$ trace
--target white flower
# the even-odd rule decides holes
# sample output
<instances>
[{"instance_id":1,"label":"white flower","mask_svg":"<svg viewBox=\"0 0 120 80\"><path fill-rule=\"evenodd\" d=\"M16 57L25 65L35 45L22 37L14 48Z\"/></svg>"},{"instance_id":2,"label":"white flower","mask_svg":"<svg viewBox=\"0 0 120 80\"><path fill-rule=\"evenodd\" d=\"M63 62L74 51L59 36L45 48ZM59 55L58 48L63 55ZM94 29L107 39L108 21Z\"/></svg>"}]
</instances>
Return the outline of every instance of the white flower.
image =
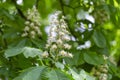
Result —
<instances>
[{"instance_id":1,"label":"white flower","mask_svg":"<svg viewBox=\"0 0 120 80\"><path fill-rule=\"evenodd\" d=\"M29 26L25 26L24 31L29 31L30 30Z\"/></svg>"},{"instance_id":2,"label":"white flower","mask_svg":"<svg viewBox=\"0 0 120 80\"><path fill-rule=\"evenodd\" d=\"M39 36L42 35L41 31L39 30L38 29L37 33Z\"/></svg>"},{"instance_id":3,"label":"white flower","mask_svg":"<svg viewBox=\"0 0 120 80\"><path fill-rule=\"evenodd\" d=\"M33 27L34 25L33 21L30 25L30 27Z\"/></svg>"},{"instance_id":4,"label":"white flower","mask_svg":"<svg viewBox=\"0 0 120 80\"><path fill-rule=\"evenodd\" d=\"M57 27L55 26L56 27L52 27L51 30L52 32L56 32L57 31Z\"/></svg>"},{"instance_id":5,"label":"white flower","mask_svg":"<svg viewBox=\"0 0 120 80\"><path fill-rule=\"evenodd\" d=\"M67 57L73 58L73 56L70 52L69 54L68 52Z\"/></svg>"},{"instance_id":6,"label":"white flower","mask_svg":"<svg viewBox=\"0 0 120 80\"><path fill-rule=\"evenodd\" d=\"M57 46L55 44L51 46L51 48L52 50L57 49Z\"/></svg>"},{"instance_id":7,"label":"white flower","mask_svg":"<svg viewBox=\"0 0 120 80\"><path fill-rule=\"evenodd\" d=\"M68 51L71 47L71 45L67 44L67 41L70 41L70 37L69 34L70 34L67 30L66 28L68 27L65 21L64 22L64 17L63 15L61 19L58 19L62 16L60 14L62 13L58 11L59 12L57 12L53 15L51 16L50 23L50 27L48 35L48 38L46 46L47 49L50 50L51 53L58 53L54 56L58 55L59 56L68 57L72 57L74 56L70 53L68 53L64 50L68 49Z\"/></svg>"},{"instance_id":8,"label":"white flower","mask_svg":"<svg viewBox=\"0 0 120 80\"><path fill-rule=\"evenodd\" d=\"M40 31L39 26L40 26L39 20L40 20L40 16L39 13L34 5L32 9L28 9L28 11L27 11L27 18L28 20L27 21L25 21L25 24L26 25L24 29L24 33L21 35L25 37L25 36L28 36L32 38L35 38L36 35L41 36L41 31ZM27 31L28 33L26 33ZM29 20L30 20L30 21ZM36 26L37 25L37 26Z\"/></svg>"},{"instance_id":9,"label":"white flower","mask_svg":"<svg viewBox=\"0 0 120 80\"><path fill-rule=\"evenodd\" d=\"M44 58L47 58L49 55L47 51L45 51L45 53L44 51L42 55L40 55Z\"/></svg>"},{"instance_id":10,"label":"white flower","mask_svg":"<svg viewBox=\"0 0 120 80\"><path fill-rule=\"evenodd\" d=\"M20 36L25 37L29 34L25 32L26 33L24 33Z\"/></svg>"},{"instance_id":11,"label":"white flower","mask_svg":"<svg viewBox=\"0 0 120 80\"><path fill-rule=\"evenodd\" d=\"M70 49L71 47L71 45L70 45L66 43L65 45L64 43L64 48L66 49Z\"/></svg>"},{"instance_id":12,"label":"white flower","mask_svg":"<svg viewBox=\"0 0 120 80\"><path fill-rule=\"evenodd\" d=\"M35 36L36 32L35 34L35 31L32 31L30 32L31 36Z\"/></svg>"},{"instance_id":13,"label":"white flower","mask_svg":"<svg viewBox=\"0 0 120 80\"><path fill-rule=\"evenodd\" d=\"M59 39L55 42L59 45L63 44L63 41L60 39Z\"/></svg>"},{"instance_id":14,"label":"white flower","mask_svg":"<svg viewBox=\"0 0 120 80\"><path fill-rule=\"evenodd\" d=\"M64 39L62 40L69 41L70 41L70 37L66 35L62 37Z\"/></svg>"},{"instance_id":15,"label":"white flower","mask_svg":"<svg viewBox=\"0 0 120 80\"><path fill-rule=\"evenodd\" d=\"M51 44L46 44L45 48L49 48Z\"/></svg>"},{"instance_id":16,"label":"white flower","mask_svg":"<svg viewBox=\"0 0 120 80\"><path fill-rule=\"evenodd\" d=\"M62 28L66 28L66 26L62 24L61 27Z\"/></svg>"},{"instance_id":17,"label":"white flower","mask_svg":"<svg viewBox=\"0 0 120 80\"><path fill-rule=\"evenodd\" d=\"M38 31L39 29L39 27L37 26L32 27L36 30L34 31Z\"/></svg>"},{"instance_id":18,"label":"white flower","mask_svg":"<svg viewBox=\"0 0 120 80\"><path fill-rule=\"evenodd\" d=\"M59 52L60 57L61 56L65 56L63 57L67 56L67 52L63 50Z\"/></svg>"},{"instance_id":19,"label":"white flower","mask_svg":"<svg viewBox=\"0 0 120 80\"><path fill-rule=\"evenodd\" d=\"M52 44L50 43L55 42L55 37L52 36L51 35L47 41L48 44Z\"/></svg>"},{"instance_id":20,"label":"white flower","mask_svg":"<svg viewBox=\"0 0 120 80\"><path fill-rule=\"evenodd\" d=\"M27 18L27 19L31 19L32 17L30 14Z\"/></svg>"},{"instance_id":21,"label":"white flower","mask_svg":"<svg viewBox=\"0 0 120 80\"><path fill-rule=\"evenodd\" d=\"M25 25L29 25L31 23L29 21L25 21Z\"/></svg>"},{"instance_id":22,"label":"white flower","mask_svg":"<svg viewBox=\"0 0 120 80\"><path fill-rule=\"evenodd\" d=\"M61 36L65 35L65 33L63 32L59 32L60 37Z\"/></svg>"},{"instance_id":23,"label":"white flower","mask_svg":"<svg viewBox=\"0 0 120 80\"><path fill-rule=\"evenodd\" d=\"M100 75L99 80L107 80L108 76L108 75L104 73Z\"/></svg>"}]
</instances>

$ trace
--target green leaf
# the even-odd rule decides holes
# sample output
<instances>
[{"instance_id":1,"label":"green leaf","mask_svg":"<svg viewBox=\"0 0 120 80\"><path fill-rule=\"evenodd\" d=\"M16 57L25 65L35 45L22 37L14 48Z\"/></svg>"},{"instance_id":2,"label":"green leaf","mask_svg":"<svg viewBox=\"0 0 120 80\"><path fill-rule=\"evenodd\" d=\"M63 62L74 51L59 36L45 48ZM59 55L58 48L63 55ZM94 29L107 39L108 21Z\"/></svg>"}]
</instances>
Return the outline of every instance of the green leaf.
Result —
<instances>
[{"instance_id":1,"label":"green leaf","mask_svg":"<svg viewBox=\"0 0 120 80\"><path fill-rule=\"evenodd\" d=\"M27 69L21 73L18 77L17 77L12 80L46 80L46 78L44 74L44 71L45 73L47 68L45 66L41 66L39 67L34 67Z\"/></svg>"},{"instance_id":2,"label":"green leaf","mask_svg":"<svg viewBox=\"0 0 120 80\"><path fill-rule=\"evenodd\" d=\"M15 20L15 18L10 14L9 13L6 9L0 8L0 18L3 17L10 18L8 19Z\"/></svg>"},{"instance_id":3,"label":"green leaf","mask_svg":"<svg viewBox=\"0 0 120 80\"><path fill-rule=\"evenodd\" d=\"M32 45L29 39L25 38L21 40L20 38L19 42L17 42L16 46L18 47L31 46Z\"/></svg>"},{"instance_id":4,"label":"green leaf","mask_svg":"<svg viewBox=\"0 0 120 80\"><path fill-rule=\"evenodd\" d=\"M70 76L63 72L59 70L51 70L48 74L48 80L54 80L52 79L57 80L73 80Z\"/></svg>"},{"instance_id":5,"label":"green leaf","mask_svg":"<svg viewBox=\"0 0 120 80\"><path fill-rule=\"evenodd\" d=\"M13 48L7 49L5 52L5 57L10 57L15 56L23 52L23 49L21 48L15 47Z\"/></svg>"},{"instance_id":6,"label":"green leaf","mask_svg":"<svg viewBox=\"0 0 120 80\"><path fill-rule=\"evenodd\" d=\"M2 19L5 23L6 25L7 23L7 25L12 27L11 30L14 28L16 28L16 30L20 30L22 26L23 28L24 24L22 23L24 23L24 19L17 15L13 15L9 13L9 11L3 8L0 8L0 13L1 11L0 15L0 19L1 17Z\"/></svg>"},{"instance_id":7,"label":"green leaf","mask_svg":"<svg viewBox=\"0 0 120 80\"><path fill-rule=\"evenodd\" d=\"M95 80L95 78L87 73L83 70L81 70L79 74L74 71L75 70L70 69L70 71L74 79L75 80Z\"/></svg>"},{"instance_id":8,"label":"green leaf","mask_svg":"<svg viewBox=\"0 0 120 80\"><path fill-rule=\"evenodd\" d=\"M30 57L34 57L38 56L43 52L39 49L27 47L24 47L23 52L23 53L26 58Z\"/></svg>"},{"instance_id":9,"label":"green leaf","mask_svg":"<svg viewBox=\"0 0 120 80\"><path fill-rule=\"evenodd\" d=\"M76 52L75 51L74 56L73 58L64 58L66 63L73 66L73 65L77 65L75 66L81 65L85 62L83 58L83 54L79 52L80 53Z\"/></svg>"},{"instance_id":10,"label":"green leaf","mask_svg":"<svg viewBox=\"0 0 120 80\"><path fill-rule=\"evenodd\" d=\"M103 34L99 31L94 31L93 36L92 37L95 43L98 47L102 48L106 47L106 40Z\"/></svg>"},{"instance_id":11,"label":"green leaf","mask_svg":"<svg viewBox=\"0 0 120 80\"><path fill-rule=\"evenodd\" d=\"M16 48L11 48L6 50L5 52L5 56L8 57L16 56L17 55L23 53L26 58L31 57L33 57L40 56L40 55L42 52L42 50L34 48L28 47L18 48L20 47L14 47Z\"/></svg>"},{"instance_id":12,"label":"green leaf","mask_svg":"<svg viewBox=\"0 0 120 80\"><path fill-rule=\"evenodd\" d=\"M89 53L84 53L84 60L88 63L94 65L99 65L104 64L104 59L102 55L97 54L94 52L87 52Z\"/></svg>"}]
</instances>

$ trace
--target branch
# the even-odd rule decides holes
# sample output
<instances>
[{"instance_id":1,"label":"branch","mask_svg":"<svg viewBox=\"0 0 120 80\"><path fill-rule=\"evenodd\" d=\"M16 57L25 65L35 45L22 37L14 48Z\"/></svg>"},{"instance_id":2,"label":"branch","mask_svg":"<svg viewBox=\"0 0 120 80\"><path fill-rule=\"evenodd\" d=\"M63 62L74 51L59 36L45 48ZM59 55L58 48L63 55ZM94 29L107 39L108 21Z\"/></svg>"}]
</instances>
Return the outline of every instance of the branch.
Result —
<instances>
[{"instance_id":1,"label":"branch","mask_svg":"<svg viewBox=\"0 0 120 80\"><path fill-rule=\"evenodd\" d=\"M65 16L64 7L63 1L61 0L59 0L62 11L64 16Z\"/></svg>"},{"instance_id":2,"label":"branch","mask_svg":"<svg viewBox=\"0 0 120 80\"><path fill-rule=\"evenodd\" d=\"M37 10L38 8L38 4L40 0L36 0L35 6Z\"/></svg>"},{"instance_id":3,"label":"branch","mask_svg":"<svg viewBox=\"0 0 120 80\"><path fill-rule=\"evenodd\" d=\"M16 0L13 0L13 2L18 12L18 13L23 19L27 20L27 18L26 17L18 6L16 2Z\"/></svg>"}]
</instances>

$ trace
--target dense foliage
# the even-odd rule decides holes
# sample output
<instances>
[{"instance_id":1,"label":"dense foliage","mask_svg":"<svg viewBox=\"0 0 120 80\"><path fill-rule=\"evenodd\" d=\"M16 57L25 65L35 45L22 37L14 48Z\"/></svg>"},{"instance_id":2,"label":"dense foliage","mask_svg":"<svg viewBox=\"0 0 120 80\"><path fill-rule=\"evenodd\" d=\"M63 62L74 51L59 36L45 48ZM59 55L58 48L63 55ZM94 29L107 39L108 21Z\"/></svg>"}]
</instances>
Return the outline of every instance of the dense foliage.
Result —
<instances>
[{"instance_id":1,"label":"dense foliage","mask_svg":"<svg viewBox=\"0 0 120 80\"><path fill-rule=\"evenodd\" d=\"M120 80L120 52L119 54L120 48L120 0L0 0L0 80Z\"/></svg>"}]
</instances>

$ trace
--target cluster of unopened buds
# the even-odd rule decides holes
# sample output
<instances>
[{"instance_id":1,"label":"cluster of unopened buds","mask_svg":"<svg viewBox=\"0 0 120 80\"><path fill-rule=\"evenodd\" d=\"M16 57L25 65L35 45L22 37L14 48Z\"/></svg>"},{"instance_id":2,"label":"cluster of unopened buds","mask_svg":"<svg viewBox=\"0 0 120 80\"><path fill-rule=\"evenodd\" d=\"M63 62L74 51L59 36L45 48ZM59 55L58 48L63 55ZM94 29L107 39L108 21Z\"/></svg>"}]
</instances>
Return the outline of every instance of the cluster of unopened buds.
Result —
<instances>
[{"instance_id":1,"label":"cluster of unopened buds","mask_svg":"<svg viewBox=\"0 0 120 80\"><path fill-rule=\"evenodd\" d=\"M24 37L35 38L37 35L38 37L41 36L41 32L39 28L41 24L40 23L40 17L39 13L35 7L31 8L33 9L28 9L27 16L27 21L25 21L25 27L23 32L21 36Z\"/></svg>"},{"instance_id":2,"label":"cluster of unopened buds","mask_svg":"<svg viewBox=\"0 0 120 80\"><path fill-rule=\"evenodd\" d=\"M49 31L47 43L45 49L46 47L46 51L41 55L46 58L51 55L53 58L60 57L68 57L72 58L73 57L72 53L70 53L67 51L71 49L71 45L67 43L70 41L70 36L69 36L70 34L67 30L68 27L64 19L64 16L60 16L61 14L60 10L59 12L58 10L56 13L51 16L50 25L50 29Z\"/></svg>"},{"instance_id":3,"label":"cluster of unopened buds","mask_svg":"<svg viewBox=\"0 0 120 80\"><path fill-rule=\"evenodd\" d=\"M108 65L106 64L104 65L102 65L96 69L94 69L94 74L97 78L98 76L98 80L107 80L108 78Z\"/></svg>"},{"instance_id":4,"label":"cluster of unopened buds","mask_svg":"<svg viewBox=\"0 0 120 80\"><path fill-rule=\"evenodd\" d=\"M107 80L108 78L108 66L106 65L104 65L100 67L100 70L101 74L99 76L99 80Z\"/></svg>"}]
</instances>

